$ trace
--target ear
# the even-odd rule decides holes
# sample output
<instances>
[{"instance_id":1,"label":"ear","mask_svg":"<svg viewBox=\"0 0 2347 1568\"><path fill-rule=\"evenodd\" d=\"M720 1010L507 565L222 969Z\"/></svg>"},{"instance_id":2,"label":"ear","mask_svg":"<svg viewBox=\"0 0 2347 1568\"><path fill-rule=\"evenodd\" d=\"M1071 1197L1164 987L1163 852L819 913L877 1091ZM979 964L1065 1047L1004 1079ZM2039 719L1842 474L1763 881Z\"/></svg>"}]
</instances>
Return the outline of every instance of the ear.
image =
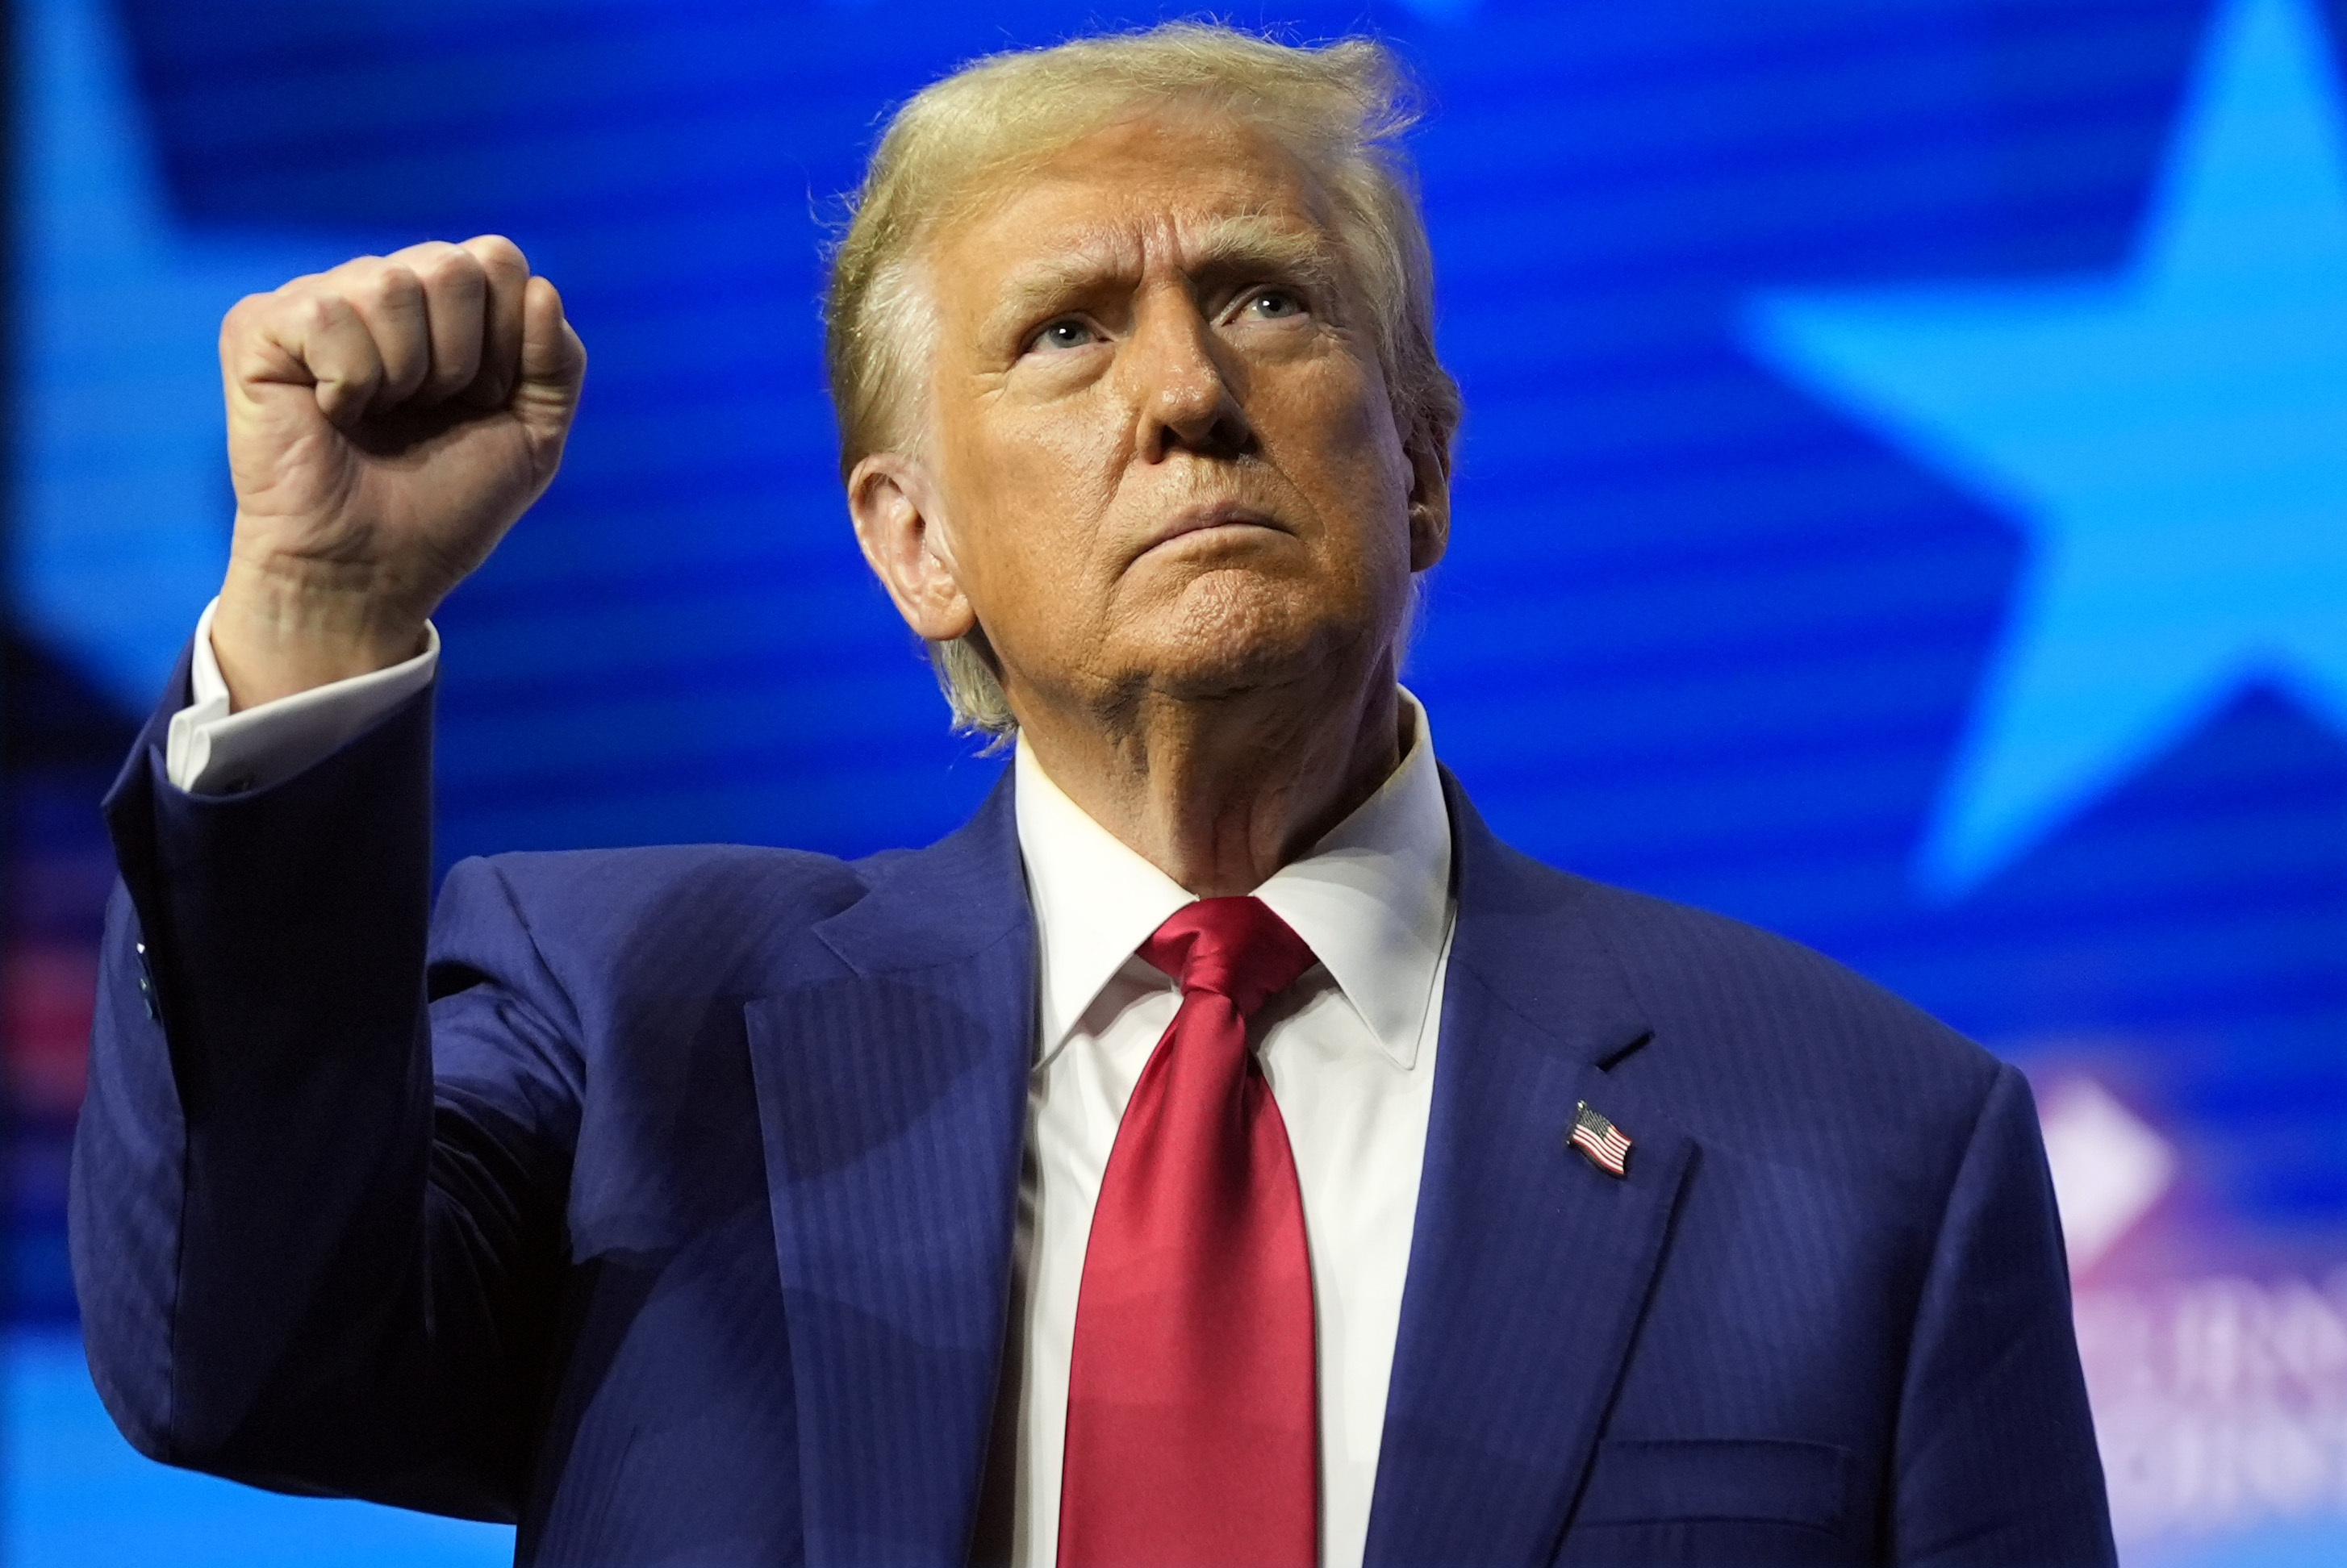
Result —
<instances>
[{"instance_id":1,"label":"ear","mask_svg":"<svg viewBox=\"0 0 2347 1568\"><path fill-rule=\"evenodd\" d=\"M856 465L847 480L847 500L862 552L912 630L933 644L958 639L976 627L975 614L958 580L947 530L943 528L934 489L921 466L897 454L867 456Z\"/></svg>"},{"instance_id":2,"label":"ear","mask_svg":"<svg viewBox=\"0 0 2347 1568\"><path fill-rule=\"evenodd\" d=\"M1415 573L1430 569L1446 553L1450 520L1449 441L1422 425L1409 436L1405 451L1412 470L1408 515L1410 541L1410 569Z\"/></svg>"}]
</instances>

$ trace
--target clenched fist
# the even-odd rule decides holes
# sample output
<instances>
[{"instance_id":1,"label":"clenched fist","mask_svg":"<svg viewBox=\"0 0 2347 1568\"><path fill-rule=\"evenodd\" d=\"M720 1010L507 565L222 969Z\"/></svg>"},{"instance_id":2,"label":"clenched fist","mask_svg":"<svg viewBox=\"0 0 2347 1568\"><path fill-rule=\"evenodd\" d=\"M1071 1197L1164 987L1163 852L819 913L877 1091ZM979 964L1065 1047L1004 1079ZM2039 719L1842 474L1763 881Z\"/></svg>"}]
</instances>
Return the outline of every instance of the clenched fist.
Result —
<instances>
[{"instance_id":1,"label":"clenched fist","mask_svg":"<svg viewBox=\"0 0 2347 1568\"><path fill-rule=\"evenodd\" d=\"M220 338L231 471L238 506L231 560L213 622L211 643L239 709L403 661L419 651L425 620L451 589L478 565L555 476L579 398L586 355L556 290L508 240L485 236L458 244L435 242L357 260L241 301L227 315Z\"/></svg>"}]
</instances>

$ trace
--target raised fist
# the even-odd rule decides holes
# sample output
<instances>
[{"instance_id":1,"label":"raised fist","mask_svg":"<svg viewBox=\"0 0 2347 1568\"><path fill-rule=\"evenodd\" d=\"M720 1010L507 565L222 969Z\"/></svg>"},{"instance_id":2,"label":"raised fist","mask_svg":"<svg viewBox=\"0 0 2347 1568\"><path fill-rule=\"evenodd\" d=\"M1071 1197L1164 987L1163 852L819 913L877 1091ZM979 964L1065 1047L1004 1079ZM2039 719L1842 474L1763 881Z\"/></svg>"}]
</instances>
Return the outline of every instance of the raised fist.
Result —
<instances>
[{"instance_id":1,"label":"raised fist","mask_svg":"<svg viewBox=\"0 0 2347 1568\"><path fill-rule=\"evenodd\" d=\"M558 468L584 376L585 353L554 288L508 240L484 236L458 244L434 242L354 261L241 301L226 316L220 338L231 472L238 505L231 561L211 630L214 651L238 708L405 661L419 650L425 619L546 488Z\"/></svg>"}]
</instances>

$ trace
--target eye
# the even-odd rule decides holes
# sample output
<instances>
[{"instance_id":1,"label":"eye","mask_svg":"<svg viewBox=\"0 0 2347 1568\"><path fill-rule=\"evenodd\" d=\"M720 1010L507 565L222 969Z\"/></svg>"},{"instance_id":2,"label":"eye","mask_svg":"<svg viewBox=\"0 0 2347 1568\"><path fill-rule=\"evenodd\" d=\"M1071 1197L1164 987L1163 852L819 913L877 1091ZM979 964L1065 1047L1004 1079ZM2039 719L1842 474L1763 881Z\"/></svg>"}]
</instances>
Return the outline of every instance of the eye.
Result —
<instances>
[{"instance_id":1,"label":"eye","mask_svg":"<svg viewBox=\"0 0 2347 1568\"><path fill-rule=\"evenodd\" d=\"M1266 288L1254 291L1243 298L1242 312L1261 319L1286 319L1304 314L1304 302L1296 293L1285 288Z\"/></svg>"},{"instance_id":2,"label":"eye","mask_svg":"<svg viewBox=\"0 0 2347 1568\"><path fill-rule=\"evenodd\" d=\"M1044 325L1033 337L1031 347L1050 351L1065 351L1082 347L1100 340L1099 333L1082 318L1071 316L1058 319Z\"/></svg>"}]
</instances>

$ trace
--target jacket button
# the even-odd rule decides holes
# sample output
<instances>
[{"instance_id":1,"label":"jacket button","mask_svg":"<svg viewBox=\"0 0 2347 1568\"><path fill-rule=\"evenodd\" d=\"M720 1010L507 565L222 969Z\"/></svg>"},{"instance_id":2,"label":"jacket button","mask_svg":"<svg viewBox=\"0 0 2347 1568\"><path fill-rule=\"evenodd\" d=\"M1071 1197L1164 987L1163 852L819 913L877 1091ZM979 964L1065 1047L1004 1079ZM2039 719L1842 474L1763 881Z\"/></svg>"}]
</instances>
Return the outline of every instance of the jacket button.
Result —
<instances>
[{"instance_id":1,"label":"jacket button","mask_svg":"<svg viewBox=\"0 0 2347 1568\"><path fill-rule=\"evenodd\" d=\"M141 941L134 944L138 972L138 986L147 1015L151 1020L159 1020L153 979L148 959L146 945Z\"/></svg>"}]
</instances>

